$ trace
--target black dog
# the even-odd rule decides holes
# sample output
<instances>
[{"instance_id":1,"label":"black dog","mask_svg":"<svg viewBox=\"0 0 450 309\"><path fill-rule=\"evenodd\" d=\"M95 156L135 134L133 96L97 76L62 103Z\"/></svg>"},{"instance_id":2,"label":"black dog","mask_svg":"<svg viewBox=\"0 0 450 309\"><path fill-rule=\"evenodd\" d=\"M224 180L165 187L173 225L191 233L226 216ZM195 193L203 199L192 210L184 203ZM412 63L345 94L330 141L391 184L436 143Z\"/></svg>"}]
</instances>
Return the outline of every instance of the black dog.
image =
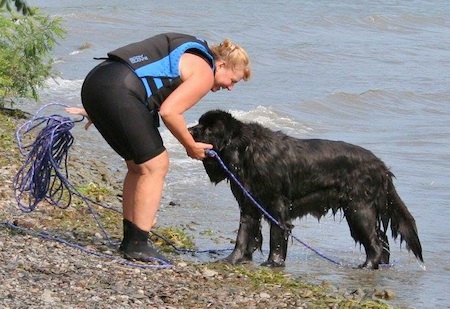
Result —
<instances>
[{"instance_id":1,"label":"black dog","mask_svg":"<svg viewBox=\"0 0 450 309\"><path fill-rule=\"evenodd\" d=\"M348 222L352 238L364 246L367 260L359 267L377 269L381 263L389 263L389 245L386 233L390 223L393 238L401 237L419 260L423 262L422 251L414 219L396 192L392 180L393 175L382 161L371 152L361 147L343 142L317 139L297 139L278 132L272 131L256 123L244 123L236 119L229 113L219 110L213 110L202 115L198 125L188 128L196 141L212 144L222 160L250 193L282 226L270 222L270 252L267 261L262 265L271 266L284 266L287 251L288 237L292 227L291 220L310 214L318 218L324 215L331 209L334 215L338 210L342 210ZM261 222L262 214L248 199L235 182L230 182L231 190L240 207L240 224L234 251L224 260L233 264L251 261L253 252L262 246ZM202 161L211 181L216 184L229 177L215 158L208 157Z\"/></svg>"}]
</instances>

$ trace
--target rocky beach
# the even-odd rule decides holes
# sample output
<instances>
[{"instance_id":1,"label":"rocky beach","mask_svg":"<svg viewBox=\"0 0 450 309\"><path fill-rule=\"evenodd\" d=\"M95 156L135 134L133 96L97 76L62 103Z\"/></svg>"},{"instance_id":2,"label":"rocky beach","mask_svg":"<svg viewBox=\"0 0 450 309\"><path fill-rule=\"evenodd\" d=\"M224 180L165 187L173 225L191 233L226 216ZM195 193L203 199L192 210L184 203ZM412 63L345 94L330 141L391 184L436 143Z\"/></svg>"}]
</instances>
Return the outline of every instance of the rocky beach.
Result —
<instances>
[{"instance_id":1,"label":"rocky beach","mask_svg":"<svg viewBox=\"0 0 450 309\"><path fill-rule=\"evenodd\" d=\"M174 265L146 265L130 264L124 261L117 250L105 237L91 218L91 209L94 209L112 241L119 242L122 231L120 213L98 207L88 208L80 198L75 197L68 208L61 209L42 201L30 214L19 210L14 194L13 180L23 161L15 141L15 129L26 120L2 114L0 118L0 198L0 258L2 265L0 269L0 307L5 308L391 308L389 300L395 298L395 291L340 287L328 282L313 284L285 274L280 270L267 269L255 264L233 266L221 263L195 263L184 261L182 256L168 249L166 255L172 259ZM120 188L114 179L120 176L109 170L107 164L93 160L78 160L83 149L70 149L69 162L70 180L79 188L85 188L84 192L98 202L120 205ZM57 236L57 240L44 235Z\"/></svg>"}]
</instances>

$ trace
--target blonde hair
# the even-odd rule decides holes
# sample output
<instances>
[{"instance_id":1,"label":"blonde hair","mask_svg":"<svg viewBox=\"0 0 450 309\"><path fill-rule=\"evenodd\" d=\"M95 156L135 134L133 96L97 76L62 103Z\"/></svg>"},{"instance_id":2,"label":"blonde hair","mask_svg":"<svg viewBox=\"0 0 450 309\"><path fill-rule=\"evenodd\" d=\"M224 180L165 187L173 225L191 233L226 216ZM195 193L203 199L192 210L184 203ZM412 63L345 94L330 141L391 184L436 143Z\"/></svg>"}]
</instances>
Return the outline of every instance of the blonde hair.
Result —
<instances>
[{"instance_id":1,"label":"blonde hair","mask_svg":"<svg viewBox=\"0 0 450 309\"><path fill-rule=\"evenodd\" d=\"M247 53L243 48L236 44L233 44L230 39L226 39L221 43L216 45L212 45L210 49L213 53L216 60L223 60L227 67L234 69L239 69L243 68L244 73L243 80L246 81L250 78L251 74L250 61L249 57Z\"/></svg>"}]
</instances>

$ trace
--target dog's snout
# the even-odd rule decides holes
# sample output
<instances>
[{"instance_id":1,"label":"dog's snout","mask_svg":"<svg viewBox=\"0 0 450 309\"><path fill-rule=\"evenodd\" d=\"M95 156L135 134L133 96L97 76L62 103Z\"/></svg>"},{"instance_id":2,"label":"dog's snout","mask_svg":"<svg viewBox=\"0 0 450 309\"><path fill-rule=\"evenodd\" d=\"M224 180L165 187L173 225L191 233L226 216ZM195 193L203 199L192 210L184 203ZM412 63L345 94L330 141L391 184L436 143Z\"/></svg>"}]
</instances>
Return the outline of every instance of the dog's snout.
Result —
<instances>
[{"instance_id":1,"label":"dog's snout","mask_svg":"<svg viewBox=\"0 0 450 309\"><path fill-rule=\"evenodd\" d=\"M199 124L188 128L188 132L195 138L199 136L200 132Z\"/></svg>"}]
</instances>

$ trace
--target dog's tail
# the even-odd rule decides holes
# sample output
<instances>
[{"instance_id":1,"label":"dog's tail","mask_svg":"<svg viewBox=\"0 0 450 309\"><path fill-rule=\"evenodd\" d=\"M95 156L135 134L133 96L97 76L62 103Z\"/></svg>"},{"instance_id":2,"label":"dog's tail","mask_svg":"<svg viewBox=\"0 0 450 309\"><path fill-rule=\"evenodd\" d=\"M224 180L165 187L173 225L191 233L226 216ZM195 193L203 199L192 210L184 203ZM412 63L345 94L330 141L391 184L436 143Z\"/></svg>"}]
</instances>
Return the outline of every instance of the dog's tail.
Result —
<instances>
[{"instance_id":1,"label":"dog's tail","mask_svg":"<svg viewBox=\"0 0 450 309\"><path fill-rule=\"evenodd\" d=\"M416 225L415 220L396 191L392 180L393 174L389 173L387 184L388 200L388 205L391 216L391 226L392 236L395 240L400 234L401 242L405 241L407 245L407 249L412 251L416 257L418 259L423 262L422 249Z\"/></svg>"}]
</instances>

